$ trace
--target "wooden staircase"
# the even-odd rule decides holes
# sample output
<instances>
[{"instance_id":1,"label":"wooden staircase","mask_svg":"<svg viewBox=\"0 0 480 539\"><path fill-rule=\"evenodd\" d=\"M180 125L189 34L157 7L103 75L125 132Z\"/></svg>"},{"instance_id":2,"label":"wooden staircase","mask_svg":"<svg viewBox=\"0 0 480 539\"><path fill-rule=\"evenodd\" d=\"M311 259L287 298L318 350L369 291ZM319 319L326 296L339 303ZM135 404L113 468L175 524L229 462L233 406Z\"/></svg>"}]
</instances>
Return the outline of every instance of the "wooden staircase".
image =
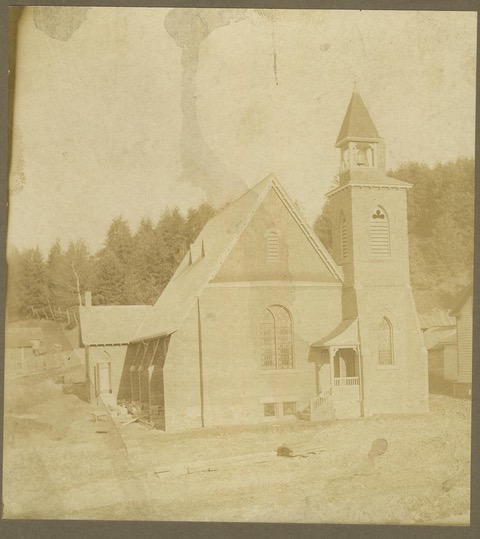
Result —
<instances>
[{"instance_id":1,"label":"wooden staircase","mask_svg":"<svg viewBox=\"0 0 480 539\"><path fill-rule=\"evenodd\" d=\"M310 404L302 411L297 414L298 419L311 421L318 420L330 420L334 419L334 411L331 390L322 392L314 398L310 398Z\"/></svg>"}]
</instances>

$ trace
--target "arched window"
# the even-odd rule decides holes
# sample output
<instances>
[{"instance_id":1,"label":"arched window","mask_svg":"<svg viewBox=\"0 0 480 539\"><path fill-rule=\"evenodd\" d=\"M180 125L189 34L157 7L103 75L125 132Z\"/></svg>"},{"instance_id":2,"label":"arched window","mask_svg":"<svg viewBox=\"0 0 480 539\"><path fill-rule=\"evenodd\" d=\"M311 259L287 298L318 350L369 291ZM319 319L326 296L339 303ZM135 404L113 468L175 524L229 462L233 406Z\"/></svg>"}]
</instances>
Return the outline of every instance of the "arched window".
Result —
<instances>
[{"instance_id":1,"label":"arched window","mask_svg":"<svg viewBox=\"0 0 480 539\"><path fill-rule=\"evenodd\" d=\"M341 263L346 262L348 257L347 232L347 225L345 216L342 210L340 214L340 234L341 256Z\"/></svg>"},{"instance_id":2,"label":"arched window","mask_svg":"<svg viewBox=\"0 0 480 539\"><path fill-rule=\"evenodd\" d=\"M370 221L370 235L371 253L373 257L390 257L390 231L388 215L386 213L382 208L377 207L371 216Z\"/></svg>"},{"instance_id":3,"label":"arched window","mask_svg":"<svg viewBox=\"0 0 480 539\"><path fill-rule=\"evenodd\" d=\"M292 320L288 311L282 306L275 305L267 308L264 314L262 324L262 369L293 369L293 341Z\"/></svg>"},{"instance_id":4,"label":"arched window","mask_svg":"<svg viewBox=\"0 0 480 539\"><path fill-rule=\"evenodd\" d=\"M378 365L393 365L393 331L392 326L388 318L384 317L381 322L378 328Z\"/></svg>"},{"instance_id":5,"label":"arched window","mask_svg":"<svg viewBox=\"0 0 480 539\"><path fill-rule=\"evenodd\" d=\"M267 261L275 261L279 259L279 236L277 230L269 230L266 234L267 256Z\"/></svg>"},{"instance_id":6,"label":"arched window","mask_svg":"<svg viewBox=\"0 0 480 539\"><path fill-rule=\"evenodd\" d=\"M264 314L262 325L262 369L276 369L275 348L275 323L273 314L268 308Z\"/></svg>"}]
</instances>

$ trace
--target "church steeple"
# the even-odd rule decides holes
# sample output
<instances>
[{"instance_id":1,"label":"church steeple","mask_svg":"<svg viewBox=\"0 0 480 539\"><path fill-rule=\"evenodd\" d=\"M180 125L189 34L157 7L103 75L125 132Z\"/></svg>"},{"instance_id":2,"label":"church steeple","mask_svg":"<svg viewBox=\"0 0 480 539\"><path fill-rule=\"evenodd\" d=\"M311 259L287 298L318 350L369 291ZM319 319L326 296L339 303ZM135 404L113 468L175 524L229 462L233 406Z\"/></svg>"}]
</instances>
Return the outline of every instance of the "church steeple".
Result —
<instances>
[{"instance_id":1,"label":"church steeple","mask_svg":"<svg viewBox=\"0 0 480 539\"><path fill-rule=\"evenodd\" d=\"M368 181L366 174L367 169L370 177L377 176L378 172L385 173L385 153L383 140L376 127L355 84L349 105L336 141L336 147L341 150L340 171L341 183L347 183L356 177L360 175L363 181Z\"/></svg>"}]
</instances>

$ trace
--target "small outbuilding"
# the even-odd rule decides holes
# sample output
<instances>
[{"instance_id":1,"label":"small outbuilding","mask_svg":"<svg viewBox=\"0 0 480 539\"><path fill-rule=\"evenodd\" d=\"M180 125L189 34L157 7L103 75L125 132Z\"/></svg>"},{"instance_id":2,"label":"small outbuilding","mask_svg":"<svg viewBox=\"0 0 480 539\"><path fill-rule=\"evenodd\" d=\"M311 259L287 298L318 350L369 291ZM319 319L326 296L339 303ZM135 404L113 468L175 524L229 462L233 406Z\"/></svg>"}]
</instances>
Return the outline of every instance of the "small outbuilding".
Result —
<instances>
[{"instance_id":1,"label":"small outbuilding","mask_svg":"<svg viewBox=\"0 0 480 539\"><path fill-rule=\"evenodd\" d=\"M472 378L472 369L473 349L472 345L473 333L473 282L465 290L452 310L450 314L456 318L457 340L458 368L458 377L454 385L454 396L471 396Z\"/></svg>"},{"instance_id":2,"label":"small outbuilding","mask_svg":"<svg viewBox=\"0 0 480 539\"><path fill-rule=\"evenodd\" d=\"M453 394L453 384L458 380L458 364L457 347L456 326L441 326L428 328L424 333L425 346L428 352L429 380L430 392L435 393L439 392L442 393Z\"/></svg>"},{"instance_id":3,"label":"small outbuilding","mask_svg":"<svg viewBox=\"0 0 480 539\"><path fill-rule=\"evenodd\" d=\"M112 306L91 306L91 294L87 292L85 296L85 305L79 308L81 345L85 352L85 365L87 397L92 400L100 396L105 399L115 402L119 387L127 346L151 306L142 305Z\"/></svg>"},{"instance_id":4,"label":"small outbuilding","mask_svg":"<svg viewBox=\"0 0 480 539\"><path fill-rule=\"evenodd\" d=\"M39 353L44 339L42 331L40 327L7 327L5 339L5 367L7 376L20 376L42 371L44 367L43 357Z\"/></svg>"}]
</instances>

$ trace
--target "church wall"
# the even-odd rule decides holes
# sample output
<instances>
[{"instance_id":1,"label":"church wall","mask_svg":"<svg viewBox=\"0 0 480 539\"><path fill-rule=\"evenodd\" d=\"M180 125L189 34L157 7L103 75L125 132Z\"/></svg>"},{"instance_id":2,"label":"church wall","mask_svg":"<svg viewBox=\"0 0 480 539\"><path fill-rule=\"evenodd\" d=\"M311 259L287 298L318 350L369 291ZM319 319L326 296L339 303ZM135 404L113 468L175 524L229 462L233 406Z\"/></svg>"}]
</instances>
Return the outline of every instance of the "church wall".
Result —
<instances>
[{"instance_id":1,"label":"church wall","mask_svg":"<svg viewBox=\"0 0 480 539\"><path fill-rule=\"evenodd\" d=\"M165 416L165 427L167 431L178 431L201 427L200 375L198 339L197 310L194 304L178 330L171 335L164 367L163 369L164 381Z\"/></svg>"},{"instance_id":2,"label":"church wall","mask_svg":"<svg viewBox=\"0 0 480 539\"><path fill-rule=\"evenodd\" d=\"M391 413L421 413L428 410L428 373L427 352L424 347L417 320L411 292L407 288L377 287L374 294L371 288L366 288L357 292L359 310L361 350L363 362L364 415ZM393 365L378 365L378 327L384 315L391 321L393 332Z\"/></svg>"},{"instance_id":3,"label":"church wall","mask_svg":"<svg viewBox=\"0 0 480 539\"><path fill-rule=\"evenodd\" d=\"M277 403L277 420L283 417L283 402L297 402L297 412L309 405L309 398L316 396L315 364L311 359L311 343L334 329L341 319L341 287L237 287L227 286L207 287L200 299L204 372L205 426L213 425L269 421L276 419L264 417L264 404ZM294 370L261 370L261 332L263 316L266 308L275 304L282 305L291 313L293 320L294 344Z\"/></svg>"},{"instance_id":4,"label":"church wall","mask_svg":"<svg viewBox=\"0 0 480 539\"><path fill-rule=\"evenodd\" d=\"M332 197L332 201L335 206L333 228L333 240L334 258L338 264L343 266L346 286L359 285L367 286L390 285L409 285L408 242L406 195L405 190L370 187L348 187ZM390 244L391 256L387 258L374 258L371 253L370 236L370 223L372 215L377 207L382 208L388 217L390 232ZM341 234L339 222L341 211L345 217L347 228L347 247L348 255L346 260L342 261L341 250Z\"/></svg>"},{"instance_id":5,"label":"church wall","mask_svg":"<svg viewBox=\"0 0 480 539\"><path fill-rule=\"evenodd\" d=\"M338 263L342 262L345 278L345 287L343 293L343 317L348 318L358 315L360 331L361 353L363 360L363 415L390 413L420 413L428 409L428 371L427 354L422 340L409 279L406 191L372 185L368 187L347 187L331 197L334 204L334 257ZM378 207L388 216L390 256L373 257L370 239L370 225L372 216ZM378 365L378 328L384 316L392 323L394 336L394 366ZM340 217L342 210L346 220L347 238L347 259L342 261L342 243Z\"/></svg>"},{"instance_id":6,"label":"church wall","mask_svg":"<svg viewBox=\"0 0 480 539\"><path fill-rule=\"evenodd\" d=\"M321 260L319 256L276 192L272 188L261 205L257 210L250 223L227 258L214 280L216 282L270 280L333 282L337 280ZM266 235L270 231L278 231L278 260L269 260Z\"/></svg>"},{"instance_id":7,"label":"church wall","mask_svg":"<svg viewBox=\"0 0 480 539\"><path fill-rule=\"evenodd\" d=\"M355 284L364 286L371 285L375 286L384 285L398 286L405 285L409 286L409 266L406 191L394 189L354 188L352 191L353 221L352 225L355 229L355 240L353 246L353 258L355 266ZM390 232L390 257L378 259L373 257L371 253L370 236L370 224L372 215L377 207L382 208L388 217Z\"/></svg>"}]
</instances>

